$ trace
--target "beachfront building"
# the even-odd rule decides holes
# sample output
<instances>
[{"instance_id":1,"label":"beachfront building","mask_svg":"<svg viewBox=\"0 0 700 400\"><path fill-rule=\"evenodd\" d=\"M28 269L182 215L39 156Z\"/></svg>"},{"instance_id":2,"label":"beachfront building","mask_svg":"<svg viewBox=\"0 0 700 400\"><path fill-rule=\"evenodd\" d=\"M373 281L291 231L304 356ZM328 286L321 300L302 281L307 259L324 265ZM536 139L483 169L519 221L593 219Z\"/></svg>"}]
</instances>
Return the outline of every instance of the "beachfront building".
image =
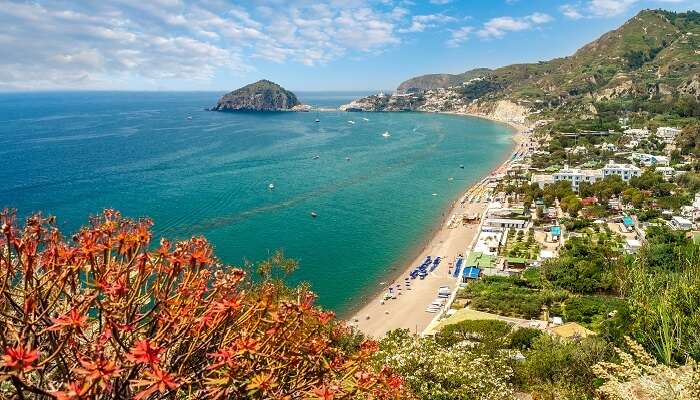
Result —
<instances>
[{"instance_id":1,"label":"beachfront building","mask_svg":"<svg viewBox=\"0 0 700 400\"><path fill-rule=\"evenodd\" d=\"M527 220L522 219L502 218L487 218L484 222L484 226L500 228L510 228L523 229L527 224Z\"/></svg>"},{"instance_id":2,"label":"beachfront building","mask_svg":"<svg viewBox=\"0 0 700 400\"><path fill-rule=\"evenodd\" d=\"M680 129L673 127L658 127L657 130L656 135L663 140L666 144L672 144L675 140L677 136L681 133Z\"/></svg>"},{"instance_id":3,"label":"beachfront building","mask_svg":"<svg viewBox=\"0 0 700 400\"><path fill-rule=\"evenodd\" d=\"M570 168L566 165L563 169L551 175L553 179L556 182L565 180L570 182L573 190L578 191L579 185L580 183L585 182L592 184L597 180L602 179L603 176L599 170L591 170L575 168Z\"/></svg>"},{"instance_id":4,"label":"beachfront building","mask_svg":"<svg viewBox=\"0 0 700 400\"><path fill-rule=\"evenodd\" d=\"M631 164L621 164L615 163L612 159L603 167L602 172L603 178L614 175L617 175L621 177L623 181L627 182L633 177L637 177L641 175L641 171L639 167Z\"/></svg>"}]
</instances>

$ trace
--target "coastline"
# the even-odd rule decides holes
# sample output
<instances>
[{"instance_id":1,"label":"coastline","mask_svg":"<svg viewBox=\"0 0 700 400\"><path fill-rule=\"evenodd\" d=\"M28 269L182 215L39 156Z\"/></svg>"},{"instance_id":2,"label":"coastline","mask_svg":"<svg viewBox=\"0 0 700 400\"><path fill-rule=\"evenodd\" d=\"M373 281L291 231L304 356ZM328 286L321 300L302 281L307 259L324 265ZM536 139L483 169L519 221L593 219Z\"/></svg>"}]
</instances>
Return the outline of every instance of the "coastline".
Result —
<instances>
[{"instance_id":1,"label":"coastline","mask_svg":"<svg viewBox=\"0 0 700 400\"><path fill-rule=\"evenodd\" d=\"M464 189L447 207L443 217L428 233L421 249L410 253L406 258L407 262L398 261L399 267L390 269L384 276L391 285L377 286L376 290L367 290L368 295L362 296L358 304L343 315L350 324L366 335L379 338L384 335L387 331L400 328L408 329L415 333L419 333L429 325L435 315L425 311L425 307L436 297L437 289L442 286L448 286L452 291L458 283L449 273L451 265L457 255L463 255L477 234L478 224L450 226L449 221L454 217L468 213L482 215L486 207L486 203L463 203L459 201L471 193L480 193L485 179L489 176L498 173L505 168L525 139L524 133L529 127L509 121L504 121L484 115L454 112L444 112L448 114L480 118L506 125L512 130L512 146L500 163L488 173ZM408 276L416 265L420 265L428 255L434 257L439 256L443 257L443 262L423 280L410 280L411 287L408 291L402 278ZM398 292L397 298L383 301L388 286L393 286Z\"/></svg>"}]
</instances>

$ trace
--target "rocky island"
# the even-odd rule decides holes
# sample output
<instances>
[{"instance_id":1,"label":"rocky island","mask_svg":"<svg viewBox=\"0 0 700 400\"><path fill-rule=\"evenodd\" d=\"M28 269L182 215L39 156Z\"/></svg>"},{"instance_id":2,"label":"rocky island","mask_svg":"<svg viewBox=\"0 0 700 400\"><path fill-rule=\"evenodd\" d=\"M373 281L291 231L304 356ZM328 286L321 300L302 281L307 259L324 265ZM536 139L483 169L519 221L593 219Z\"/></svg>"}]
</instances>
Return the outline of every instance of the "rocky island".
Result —
<instances>
[{"instance_id":1,"label":"rocky island","mask_svg":"<svg viewBox=\"0 0 700 400\"><path fill-rule=\"evenodd\" d=\"M210 111L255 111L264 112L287 111L308 111L309 107L301 104L294 93L285 89L279 85L268 80L261 80L233 91L221 97L215 106L210 109Z\"/></svg>"}]
</instances>

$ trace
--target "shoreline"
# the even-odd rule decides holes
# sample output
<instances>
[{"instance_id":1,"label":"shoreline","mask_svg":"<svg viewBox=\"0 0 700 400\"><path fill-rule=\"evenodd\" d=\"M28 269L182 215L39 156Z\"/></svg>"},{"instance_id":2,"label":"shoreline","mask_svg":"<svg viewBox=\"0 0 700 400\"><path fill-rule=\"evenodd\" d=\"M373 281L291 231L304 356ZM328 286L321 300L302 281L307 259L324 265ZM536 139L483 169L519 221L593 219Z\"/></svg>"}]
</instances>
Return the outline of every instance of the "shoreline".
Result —
<instances>
[{"instance_id":1,"label":"shoreline","mask_svg":"<svg viewBox=\"0 0 700 400\"><path fill-rule=\"evenodd\" d=\"M383 278L387 284L381 285L377 281L377 287L360 296L357 306L353 307L339 316L346 319L361 332L369 336L380 337L390 330L401 328L406 328L419 334L432 320L435 315L425 312L424 308L435 298L437 290L440 286L448 286L454 290L458 281L446 272L457 254L465 255L468 246L474 239L478 225L460 225L453 229L448 226L450 219L460 214L475 213L481 216L486 207L486 203L460 203L461 199L471 192L481 190L485 179L501 170L506 166L525 139L523 132L530 128L526 125L492 118L486 115L452 112L443 112L447 114L480 118L506 125L512 132L512 146L501 161L490 171L462 190L445 208L443 215L430 230L421 242L422 246L418 247L396 262L396 267L390 266ZM444 257L440 265L423 280L411 280L411 290L403 290L401 277L407 276L412 270L424 260L427 255ZM389 286L397 287L399 291L397 298L381 302Z\"/></svg>"}]
</instances>

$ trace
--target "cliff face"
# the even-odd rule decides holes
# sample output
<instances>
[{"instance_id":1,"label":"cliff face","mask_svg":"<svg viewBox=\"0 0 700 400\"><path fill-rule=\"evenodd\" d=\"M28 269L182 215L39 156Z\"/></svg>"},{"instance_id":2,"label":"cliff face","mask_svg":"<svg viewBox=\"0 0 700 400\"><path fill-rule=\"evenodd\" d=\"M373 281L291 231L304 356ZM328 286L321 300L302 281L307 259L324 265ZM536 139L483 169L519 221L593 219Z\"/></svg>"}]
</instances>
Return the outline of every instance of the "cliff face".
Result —
<instances>
[{"instance_id":1,"label":"cliff face","mask_svg":"<svg viewBox=\"0 0 700 400\"><path fill-rule=\"evenodd\" d=\"M294 93L286 90L279 85L267 80L261 80L231 92L221 97L215 106L210 109L213 111L276 111L297 110L301 104Z\"/></svg>"},{"instance_id":2,"label":"cliff face","mask_svg":"<svg viewBox=\"0 0 700 400\"><path fill-rule=\"evenodd\" d=\"M402 93L410 93L436 89L441 88L446 88L452 86L456 86L475 78L480 78L485 76L492 71L486 68L480 68L467 71L461 74L431 74L414 77L403 82L397 87L397 92Z\"/></svg>"}]
</instances>

